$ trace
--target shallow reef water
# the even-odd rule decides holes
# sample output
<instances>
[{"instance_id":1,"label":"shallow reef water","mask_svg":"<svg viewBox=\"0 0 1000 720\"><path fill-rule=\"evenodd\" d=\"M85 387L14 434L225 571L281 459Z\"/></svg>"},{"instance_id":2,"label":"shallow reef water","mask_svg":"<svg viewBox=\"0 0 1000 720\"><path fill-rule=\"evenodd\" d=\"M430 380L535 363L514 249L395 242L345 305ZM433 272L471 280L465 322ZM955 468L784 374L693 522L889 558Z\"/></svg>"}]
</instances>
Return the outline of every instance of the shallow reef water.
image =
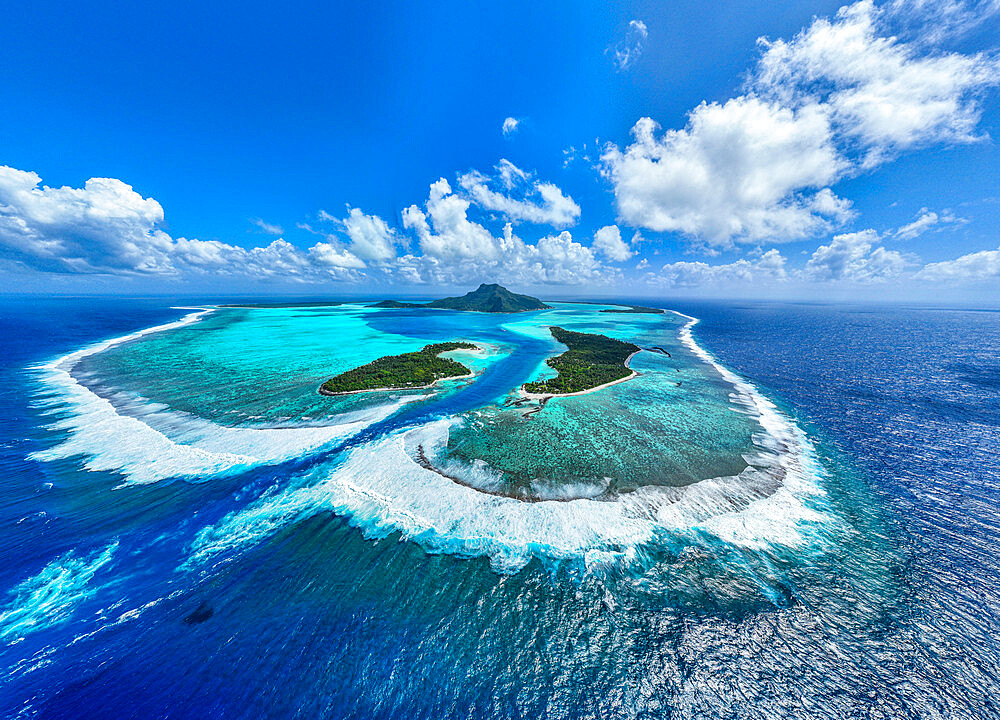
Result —
<instances>
[{"instance_id":1,"label":"shallow reef water","mask_svg":"<svg viewBox=\"0 0 1000 720\"><path fill-rule=\"evenodd\" d=\"M12 717L100 717L1000 718L999 564L1000 420L1000 313L931 308L735 303L667 304L664 315L603 313L608 305L554 302L551 310L512 315L372 308L361 302L325 307L228 308L180 300L4 300L0 328L11 341L3 371L0 461L8 479L1 490L0 715ZM515 388L551 373L544 361L563 350L546 329L553 325L639 344L634 379L582 396L522 401ZM473 340L486 350L460 357L476 375L420 390L323 397L316 390L325 378L380 357L447 340Z\"/></svg>"}]
</instances>

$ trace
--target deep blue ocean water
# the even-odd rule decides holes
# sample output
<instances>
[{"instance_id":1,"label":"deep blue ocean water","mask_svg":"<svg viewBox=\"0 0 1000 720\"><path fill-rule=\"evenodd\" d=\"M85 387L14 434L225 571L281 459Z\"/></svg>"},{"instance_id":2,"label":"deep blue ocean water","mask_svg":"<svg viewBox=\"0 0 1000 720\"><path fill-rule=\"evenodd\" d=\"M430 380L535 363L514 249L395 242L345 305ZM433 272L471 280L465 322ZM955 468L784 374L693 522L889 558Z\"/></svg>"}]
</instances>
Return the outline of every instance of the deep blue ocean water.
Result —
<instances>
[{"instance_id":1,"label":"deep blue ocean water","mask_svg":"<svg viewBox=\"0 0 1000 720\"><path fill-rule=\"evenodd\" d=\"M725 365L752 381L807 431L831 470L830 491L852 531L836 550L792 568L776 567L782 592L732 594L698 563L698 577L617 571L593 575L535 560L516 573L497 573L485 559L430 553L395 534L372 540L337 512L316 513L284 522L263 543L179 573L200 531L286 482L282 468L261 467L201 484L176 481L122 489L116 472L86 470L78 457L43 463L27 457L54 444L31 366L88 344L180 318L176 300L34 299L0 300L0 404L0 593L0 715L7 717L291 717L1000 718L1000 313L926 307L672 302L668 306L700 319L694 336ZM717 564L745 562L746 557L718 547Z\"/></svg>"}]
</instances>

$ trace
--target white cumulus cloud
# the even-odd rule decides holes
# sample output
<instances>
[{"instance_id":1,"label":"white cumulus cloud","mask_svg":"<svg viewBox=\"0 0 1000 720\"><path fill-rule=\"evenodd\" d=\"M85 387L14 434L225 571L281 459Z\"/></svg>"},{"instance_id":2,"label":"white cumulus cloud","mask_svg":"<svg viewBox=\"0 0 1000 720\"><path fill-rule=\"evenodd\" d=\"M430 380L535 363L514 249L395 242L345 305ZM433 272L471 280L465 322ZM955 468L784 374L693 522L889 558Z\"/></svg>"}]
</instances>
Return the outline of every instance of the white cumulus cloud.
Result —
<instances>
[{"instance_id":1,"label":"white cumulus cloud","mask_svg":"<svg viewBox=\"0 0 1000 720\"><path fill-rule=\"evenodd\" d=\"M554 184L537 180L534 175L519 168L505 158L496 167L496 174L492 177L473 170L458 177L459 184L477 206L489 211L500 213L508 220L514 222L524 221L561 227L574 225L581 214L580 206Z\"/></svg>"},{"instance_id":2,"label":"white cumulus cloud","mask_svg":"<svg viewBox=\"0 0 1000 720\"><path fill-rule=\"evenodd\" d=\"M504 119L502 126L502 131L504 136L508 136L516 132L520 124L520 119L511 116Z\"/></svg>"},{"instance_id":3,"label":"white cumulus cloud","mask_svg":"<svg viewBox=\"0 0 1000 720\"><path fill-rule=\"evenodd\" d=\"M108 178L92 178L81 188L43 186L38 174L0 166L0 240L7 255L35 268L49 271L94 273L107 272L166 273L174 271L171 256L174 240L157 226L165 219L162 207L153 198L144 198L120 180Z\"/></svg>"},{"instance_id":4,"label":"white cumulus cloud","mask_svg":"<svg viewBox=\"0 0 1000 720\"><path fill-rule=\"evenodd\" d=\"M664 265L659 272L649 274L646 279L654 284L678 287L721 286L736 284L775 282L786 279L788 275L785 266L786 260L777 249L771 249L755 260L741 259L731 263L713 265L700 261L680 261Z\"/></svg>"},{"instance_id":5,"label":"white cumulus cloud","mask_svg":"<svg viewBox=\"0 0 1000 720\"><path fill-rule=\"evenodd\" d=\"M792 106L821 101L845 145L855 141L863 153L862 164L869 167L883 161L887 156L913 146L949 141L966 142L977 139L976 127L981 114L976 91L1000 82L1000 63L986 54L932 53L911 43L905 43L894 37L880 35L879 12L871 1L867 0L842 8L832 20L820 18L790 41L761 41L766 48L753 81L754 90Z\"/></svg>"},{"instance_id":6,"label":"white cumulus cloud","mask_svg":"<svg viewBox=\"0 0 1000 720\"><path fill-rule=\"evenodd\" d=\"M980 139L981 97L985 90L1000 83L1000 63L994 55L935 51L922 37L906 42L887 31L885 13L866 0L842 8L832 19L818 18L791 40L759 40L764 53L747 80L745 93L725 102L703 103L689 113L687 126L657 134L653 119L641 118L633 129L634 142L623 150L611 144L602 157L605 175L612 181L620 220L650 230L680 232L707 244L725 247L735 242L786 241L833 230L851 217L850 202L837 196L832 188L840 179L872 169L906 150L941 143L972 142Z\"/></svg>"},{"instance_id":7,"label":"white cumulus cloud","mask_svg":"<svg viewBox=\"0 0 1000 720\"><path fill-rule=\"evenodd\" d=\"M44 186L38 174L0 166L0 250L7 258L41 271L65 273L147 275L176 275L207 272L263 278L284 277L291 280L348 278L342 271L359 267L358 259L342 251L338 262L328 254L326 262L314 262L325 253L322 243L306 253L280 238L265 246L249 249L215 240L173 238L161 228L165 211L154 198L144 198L125 182L111 178L90 178L82 188Z\"/></svg>"},{"instance_id":8,"label":"white cumulus cloud","mask_svg":"<svg viewBox=\"0 0 1000 720\"><path fill-rule=\"evenodd\" d=\"M609 260L616 262L623 262L636 255L622 239L620 230L617 225L609 225L601 228L596 232L592 246L595 251L601 254Z\"/></svg>"},{"instance_id":9,"label":"white cumulus cloud","mask_svg":"<svg viewBox=\"0 0 1000 720\"><path fill-rule=\"evenodd\" d=\"M334 268L355 269L359 270L366 267L366 263L356 255L346 249L340 243L326 242L319 242L309 248L309 255L312 261L318 265Z\"/></svg>"},{"instance_id":10,"label":"white cumulus cloud","mask_svg":"<svg viewBox=\"0 0 1000 720\"><path fill-rule=\"evenodd\" d=\"M916 278L922 280L952 282L979 282L991 280L995 281L1000 280L1000 249L981 251L964 255L953 260L931 263L926 265L917 273Z\"/></svg>"},{"instance_id":11,"label":"white cumulus cloud","mask_svg":"<svg viewBox=\"0 0 1000 720\"><path fill-rule=\"evenodd\" d=\"M469 218L471 202L454 193L449 183L443 177L431 185L429 197L423 209L414 204L403 211L403 227L415 232L421 255L407 255L399 259L397 267L401 275L415 282L451 284L490 280L523 284L602 282L610 276L595 256L593 250L574 240L568 231L542 237L534 244L527 243L515 234L511 222L506 223L501 237L496 237L485 227Z\"/></svg>"},{"instance_id":12,"label":"white cumulus cloud","mask_svg":"<svg viewBox=\"0 0 1000 720\"><path fill-rule=\"evenodd\" d=\"M874 230L869 229L857 232L835 235L829 245L820 245L805 265L805 277L821 281L832 280L841 280L864 283L885 280L897 277L911 264L909 259L897 251L886 249L878 244L879 236Z\"/></svg>"},{"instance_id":13,"label":"white cumulus cloud","mask_svg":"<svg viewBox=\"0 0 1000 720\"><path fill-rule=\"evenodd\" d=\"M619 216L629 224L658 231L679 231L725 247L734 241L793 240L825 229L849 216L849 204L827 188L843 171L843 163L832 144L827 116L817 105L795 110L747 96L725 102L699 105L690 115L688 125L682 130L669 130L657 137L655 121L643 117L632 130L635 142L623 151L611 146L602 158L614 188Z\"/></svg>"},{"instance_id":14,"label":"white cumulus cloud","mask_svg":"<svg viewBox=\"0 0 1000 720\"><path fill-rule=\"evenodd\" d=\"M403 227L415 231L422 253L426 256L442 260L479 259L493 260L499 257L494 237L486 228L468 219L469 201L453 193L450 184L443 177L430 186L430 192L426 205L426 213L413 204L402 212Z\"/></svg>"},{"instance_id":15,"label":"white cumulus cloud","mask_svg":"<svg viewBox=\"0 0 1000 720\"><path fill-rule=\"evenodd\" d=\"M530 244L516 235L508 221L500 238L468 215L473 202L455 192L444 178L432 184L424 206L411 205L402 212L403 226L416 236L419 252L400 256L397 249L407 242L380 217L352 207L342 219L320 210L319 220L334 224L334 232L322 232L304 224L300 227L323 238L305 250L279 238L262 247L244 247L216 240L174 238L161 228L165 211L153 198L145 198L119 179L93 178L79 188L43 186L37 174L0 166L0 259L41 271L84 274L245 277L268 281L299 282L386 280L407 283L455 283L503 281L525 285L602 283L621 274L601 264L592 248L574 240L568 231L547 234ZM507 163L498 168L497 182L513 187L525 183L539 186L530 175Z\"/></svg>"},{"instance_id":16,"label":"white cumulus cloud","mask_svg":"<svg viewBox=\"0 0 1000 720\"><path fill-rule=\"evenodd\" d=\"M351 208L347 217L341 221L346 233L350 240L349 249L352 254L364 260L376 263L385 263L395 258L397 254L395 244L395 233L380 216L372 215L367 215L357 208Z\"/></svg>"}]
</instances>

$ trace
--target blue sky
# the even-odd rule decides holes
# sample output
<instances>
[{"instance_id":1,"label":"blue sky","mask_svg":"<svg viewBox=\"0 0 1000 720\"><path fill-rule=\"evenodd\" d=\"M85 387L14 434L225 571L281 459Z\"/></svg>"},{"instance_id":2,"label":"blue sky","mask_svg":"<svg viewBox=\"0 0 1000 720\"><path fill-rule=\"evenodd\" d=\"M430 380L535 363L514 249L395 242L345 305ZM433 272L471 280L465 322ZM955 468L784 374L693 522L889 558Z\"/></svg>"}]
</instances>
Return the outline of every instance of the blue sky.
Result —
<instances>
[{"instance_id":1,"label":"blue sky","mask_svg":"<svg viewBox=\"0 0 1000 720\"><path fill-rule=\"evenodd\" d=\"M918 0L883 4L806 2L764 8L756 2L426 4L394 8L363 4L319 8L301 4L19 4L0 30L0 265L5 291L311 294L423 293L493 281L554 296L582 295L955 299L994 302L1000 287L1000 127L1000 3Z\"/></svg>"}]
</instances>

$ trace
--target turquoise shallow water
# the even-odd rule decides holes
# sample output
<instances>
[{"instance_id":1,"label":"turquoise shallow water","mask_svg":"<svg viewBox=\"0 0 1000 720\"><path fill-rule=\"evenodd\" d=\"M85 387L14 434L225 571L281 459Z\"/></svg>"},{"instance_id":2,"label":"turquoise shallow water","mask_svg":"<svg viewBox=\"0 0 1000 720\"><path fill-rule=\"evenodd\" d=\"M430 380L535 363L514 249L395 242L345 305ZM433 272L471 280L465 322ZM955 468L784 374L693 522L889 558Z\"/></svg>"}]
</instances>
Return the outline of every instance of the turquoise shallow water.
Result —
<instances>
[{"instance_id":1,"label":"turquoise shallow water","mask_svg":"<svg viewBox=\"0 0 1000 720\"><path fill-rule=\"evenodd\" d=\"M194 311L179 323L95 348L51 366L51 382L69 391L76 409L62 425L70 437L38 457L49 460L83 454L92 469L117 470L128 485L184 478L195 482L285 463L285 483L199 533L192 546L194 564L254 545L293 517L329 510L348 517L375 537L399 531L431 551L487 557L498 571L513 572L533 558L593 565L631 563L651 548L683 546L702 534L740 547L823 547L835 519L824 492L814 450L801 431L756 390L714 362L690 337L692 319L671 312L658 315L607 313L600 305L556 304L552 310L513 315L377 309L357 305L270 309L230 308ZM631 361L639 376L589 394L518 405L517 387L550 371L543 361L563 350L547 329L553 325L630 340L643 348ZM478 342L485 351L464 356L476 376L445 382L431 390L373 392L334 398L320 396L315 389L327 377L378 358L450 339Z\"/></svg>"},{"instance_id":2,"label":"turquoise shallow water","mask_svg":"<svg viewBox=\"0 0 1000 720\"><path fill-rule=\"evenodd\" d=\"M522 316L384 310L348 305L326 308L220 309L191 324L138 338L83 358L73 372L124 412L145 413L150 407L181 413L224 425L248 428L317 426L359 416L359 411L392 408L402 398L412 405L395 424L404 425L407 418L447 415L456 417L444 455L434 459L460 473L453 460L498 472L493 485L524 496L558 494L562 488L581 484L614 492L650 485L676 486L740 472L748 466L744 456L754 453L753 434L762 430L754 418L736 411L729 396L734 387L681 343L677 335L686 320L674 314L650 315L607 313L598 305L557 304L554 310ZM525 414L537 404L510 407L511 394L523 382L553 373L543 361L562 350L546 328L551 325L608 335L670 353L643 351L631 361L639 377L586 396L553 399L542 412ZM416 350L427 343L456 339L482 342L487 351L459 356L477 375L476 382L448 381L434 391L378 392L331 398L314 392L325 378L382 356Z\"/></svg>"},{"instance_id":3,"label":"turquoise shallow water","mask_svg":"<svg viewBox=\"0 0 1000 720\"><path fill-rule=\"evenodd\" d=\"M18 559L0 573L9 593L0 614L1 714L52 717L324 716L329 717L880 717L905 717L909 707L985 707L966 701L983 676L950 653L962 611L913 625L914 582L884 505L818 430L706 353L688 317L600 314L601 306L561 305L544 314L493 316L433 311L377 311L355 306L318 309L227 309L201 315L161 308L116 326L81 333L23 376L33 404L19 474L0 510L11 514L3 556ZM544 359L562 350L543 329L550 324L612 335L671 353L640 352L632 361L641 376L590 395L553 400L530 418L509 403L512 389L543 372ZM490 347L489 355L467 357L478 375L425 391L324 399L315 390L324 377L387 352L399 352L447 339L469 339ZM89 342L185 317L185 321L58 359ZM927 670L911 665L917 647Z\"/></svg>"},{"instance_id":4,"label":"turquoise shallow water","mask_svg":"<svg viewBox=\"0 0 1000 720\"><path fill-rule=\"evenodd\" d=\"M452 455L470 463L478 459L503 472L514 486L555 492L567 484L584 483L622 492L648 485L685 485L709 478L737 474L747 467L745 456L754 453L753 435L762 429L752 417L736 411L730 397L734 387L678 340L678 330L687 321L675 315L635 315L602 313L587 306L572 306L549 317L513 322L507 327L542 336L547 323L585 332L596 332L629 341L647 349L659 348L669 353L642 351L629 364L640 376L589 395L554 399L525 423L523 415L538 405L479 409L467 417L467 423L452 430L448 445Z\"/></svg>"},{"instance_id":5,"label":"turquoise shallow water","mask_svg":"<svg viewBox=\"0 0 1000 720\"><path fill-rule=\"evenodd\" d=\"M367 321L376 312L361 306L342 305L325 308L258 309L222 308L199 322L114 347L85 359L77 371L107 392L125 392L210 420L231 424L253 423L264 424L317 421L340 413L386 403L385 395L359 395L341 398L322 398L314 391L326 378L383 356L414 351L438 337L434 332L413 335L379 331ZM480 370L487 363L471 357L473 366Z\"/></svg>"}]
</instances>

